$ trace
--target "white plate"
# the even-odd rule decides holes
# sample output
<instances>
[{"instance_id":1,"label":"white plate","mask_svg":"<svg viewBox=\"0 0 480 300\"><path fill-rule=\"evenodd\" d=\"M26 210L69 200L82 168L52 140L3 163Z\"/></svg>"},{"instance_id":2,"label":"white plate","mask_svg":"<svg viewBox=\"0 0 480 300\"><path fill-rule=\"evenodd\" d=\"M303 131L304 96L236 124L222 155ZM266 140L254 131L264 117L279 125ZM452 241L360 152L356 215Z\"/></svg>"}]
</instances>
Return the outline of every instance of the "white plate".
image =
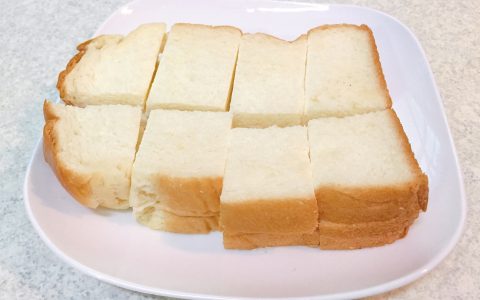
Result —
<instances>
[{"instance_id":1,"label":"white plate","mask_svg":"<svg viewBox=\"0 0 480 300\"><path fill-rule=\"evenodd\" d=\"M352 251L322 251L305 247L290 247L237 251L223 250L221 234L217 233L206 235L180 235L152 231L135 223L129 212L94 211L78 205L61 186L43 159L41 143L36 149L28 169L24 189L26 209L34 226L48 246L68 263L90 275L118 286L143 292L177 297L219 299L232 297L255 298L355 298L387 291L415 280L435 267L453 248L462 232L466 210L466 204L460 170L438 92L423 51L411 31L395 19L381 12L361 7L337 5L322 5L260 1L163 1L136 1L119 9L95 33L125 33L144 22L165 21L170 25L176 22L235 25L247 32L265 32L287 39L293 39L313 27L329 23L367 23L374 31L387 81L396 109L408 135L417 158L430 180L430 201L427 213L423 214L412 227L407 237L391 245L377 248Z\"/></svg>"}]
</instances>

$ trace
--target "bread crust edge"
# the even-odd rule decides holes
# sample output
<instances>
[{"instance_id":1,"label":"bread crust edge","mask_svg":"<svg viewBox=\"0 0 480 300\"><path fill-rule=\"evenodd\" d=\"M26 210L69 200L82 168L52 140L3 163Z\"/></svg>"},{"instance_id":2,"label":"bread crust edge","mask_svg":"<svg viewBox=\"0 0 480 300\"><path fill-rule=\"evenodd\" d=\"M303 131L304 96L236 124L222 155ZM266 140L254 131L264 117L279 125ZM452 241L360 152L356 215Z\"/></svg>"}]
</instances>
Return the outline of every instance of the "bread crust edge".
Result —
<instances>
[{"instance_id":1,"label":"bread crust edge","mask_svg":"<svg viewBox=\"0 0 480 300\"><path fill-rule=\"evenodd\" d=\"M64 70L59 73L56 87L59 92L60 97L65 104L74 105L73 101L69 98L67 90L65 83L66 78L72 71L78 63L79 63L86 52L89 44L94 41L97 37L96 38L88 40L82 43L77 46L77 52L69 61L66 66Z\"/></svg>"},{"instance_id":2,"label":"bread crust edge","mask_svg":"<svg viewBox=\"0 0 480 300\"><path fill-rule=\"evenodd\" d=\"M412 150L411 145L405 132L403 126L400 121L396 113L393 109L389 109L388 111L395 126L398 135L401 140L402 147L404 152L408 159L411 169L415 171L416 175L416 180L412 183L416 190L416 194L420 208L425 212L427 210L429 194L429 181L428 177L421 169L416 159Z\"/></svg>"},{"instance_id":3,"label":"bread crust edge","mask_svg":"<svg viewBox=\"0 0 480 300\"><path fill-rule=\"evenodd\" d=\"M251 199L246 201L232 202L225 203L221 201L220 210L220 226L222 230L231 233L277 233L281 234L292 233L302 233L313 232L318 227L318 209L317 202L313 194L311 198L296 198L274 199Z\"/></svg>"},{"instance_id":4,"label":"bread crust edge","mask_svg":"<svg viewBox=\"0 0 480 300\"><path fill-rule=\"evenodd\" d=\"M56 124L59 120L60 116L56 114L53 104L45 100L43 108L44 112L45 123L43 131L43 149L45 161L49 164L63 187L73 196L73 198L83 205L90 208L96 208L100 205L98 202L91 199L92 189L89 183L90 179L69 169L68 167L64 165L58 157L58 137L55 131Z\"/></svg>"},{"instance_id":5,"label":"bread crust edge","mask_svg":"<svg viewBox=\"0 0 480 300\"><path fill-rule=\"evenodd\" d=\"M284 234L252 233L240 233L234 234L226 232L223 233L223 244L225 249L250 250L258 248L284 246L302 246L319 247L319 236L318 231L311 233L290 233Z\"/></svg>"}]
</instances>

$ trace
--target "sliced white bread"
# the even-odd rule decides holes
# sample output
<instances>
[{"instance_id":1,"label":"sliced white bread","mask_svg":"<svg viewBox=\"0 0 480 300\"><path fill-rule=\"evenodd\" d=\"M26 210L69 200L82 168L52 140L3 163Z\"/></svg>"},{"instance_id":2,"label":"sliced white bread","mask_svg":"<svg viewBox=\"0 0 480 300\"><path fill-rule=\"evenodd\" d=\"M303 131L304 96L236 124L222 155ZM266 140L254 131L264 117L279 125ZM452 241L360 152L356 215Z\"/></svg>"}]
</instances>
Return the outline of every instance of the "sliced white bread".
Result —
<instances>
[{"instance_id":1,"label":"sliced white bread","mask_svg":"<svg viewBox=\"0 0 480 300\"><path fill-rule=\"evenodd\" d=\"M421 170L415 158L401 124L393 110L388 109L382 111L341 118L323 118L312 120L308 123L308 129L314 186L320 212L320 219L333 222L353 224L355 223L390 220L399 216L403 210L426 210L428 199L428 178Z\"/></svg>"},{"instance_id":2,"label":"sliced white bread","mask_svg":"<svg viewBox=\"0 0 480 300\"><path fill-rule=\"evenodd\" d=\"M44 108L45 124L43 133L45 159L51 166L62 185L74 198L87 207L94 208L101 206L109 208L124 209L129 208L129 194L131 169L135 155L135 149L139 132L141 113L141 108L123 105L107 105L89 106L82 108L60 104L55 104L45 101Z\"/></svg>"},{"instance_id":3,"label":"sliced white bread","mask_svg":"<svg viewBox=\"0 0 480 300\"><path fill-rule=\"evenodd\" d=\"M223 241L225 249L252 249L265 247L282 246L313 246L325 249L337 250L344 249L355 249L379 246L391 243L405 236L408 231L409 226L414 222L418 215L419 211L411 208L407 210L403 210L398 217L387 221L350 224L336 223L320 220L318 230L312 233L289 233L283 234L273 233L240 233L232 234L225 232L223 234Z\"/></svg>"},{"instance_id":4,"label":"sliced white bread","mask_svg":"<svg viewBox=\"0 0 480 300\"><path fill-rule=\"evenodd\" d=\"M258 233L247 233L231 234L224 232L223 235L223 243L225 249L233 249L248 250L258 248L282 246L306 246L319 247L319 235L317 231L310 233Z\"/></svg>"},{"instance_id":5,"label":"sliced white bread","mask_svg":"<svg viewBox=\"0 0 480 300\"><path fill-rule=\"evenodd\" d=\"M295 126L286 128L271 127L264 129L242 128L236 128L232 130L232 138L226 165L221 200L220 227L227 233L311 233L316 229L318 221L318 213L312 184L310 165L308 154L307 131L305 127Z\"/></svg>"},{"instance_id":6,"label":"sliced white bread","mask_svg":"<svg viewBox=\"0 0 480 300\"><path fill-rule=\"evenodd\" d=\"M360 26L344 24L338 25L327 25L314 28L308 32L308 43L305 85L305 119L329 116L344 116L380 110L391 107L391 101L382 70L373 34L369 27L365 25Z\"/></svg>"},{"instance_id":7,"label":"sliced white bread","mask_svg":"<svg viewBox=\"0 0 480 300\"><path fill-rule=\"evenodd\" d=\"M131 206L135 208L148 207L155 204L162 209L180 216L216 216L219 211L219 200L222 184L230 130L232 121L231 114L226 112L201 112L166 110L154 110L150 112L145 132L137 154L132 173L132 185L130 199Z\"/></svg>"},{"instance_id":8,"label":"sliced white bread","mask_svg":"<svg viewBox=\"0 0 480 300\"><path fill-rule=\"evenodd\" d=\"M125 104L143 107L150 85L156 65L157 60L165 35L165 24L161 23L143 24L124 37L120 35L103 35L87 41L77 46L78 52L70 61L65 70L59 74L57 87L64 102L78 106L105 104Z\"/></svg>"},{"instance_id":9,"label":"sliced white bread","mask_svg":"<svg viewBox=\"0 0 480 300\"><path fill-rule=\"evenodd\" d=\"M230 108L234 115L233 127L255 127L262 128L274 125L283 127L302 124L304 105L304 86L306 51L306 36L302 36L293 42L284 41L265 34L258 33L243 35L240 45Z\"/></svg>"},{"instance_id":10,"label":"sliced white bread","mask_svg":"<svg viewBox=\"0 0 480 300\"><path fill-rule=\"evenodd\" d=\"M227 111L230 98L231 89L239 43L242 34L240 30L233 27L223 26L213 26L189 24L176 24L171 28L147 102L147 111L158 108L167 109L213 111Z\"/></svg>"},{"instance_id":11,"label":"sliced white bread","mask_svg":"<svg viewBox=\"0 0 480 300\"><path fill-rule=\"evenodd\" d=\"M206 233L218 230L218 215L208 216L180 216L162 209L158 204L154 203L155 204L150 204L143 207L133 207L133 213L138 222L152 229L176 233L193 234Z\"/></svg>"}]
</instances>

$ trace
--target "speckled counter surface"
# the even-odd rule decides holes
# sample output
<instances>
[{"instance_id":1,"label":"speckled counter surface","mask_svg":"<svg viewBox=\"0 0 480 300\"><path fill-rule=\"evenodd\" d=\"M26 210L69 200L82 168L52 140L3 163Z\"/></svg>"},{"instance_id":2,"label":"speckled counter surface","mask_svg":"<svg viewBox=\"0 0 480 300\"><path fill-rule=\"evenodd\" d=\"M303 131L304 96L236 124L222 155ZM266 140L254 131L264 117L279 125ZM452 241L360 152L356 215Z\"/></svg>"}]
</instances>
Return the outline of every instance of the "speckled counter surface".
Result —
<instances>
[{"instance_id":1,"label":"speckled counter surface","mask_svg":"<svg viewBox=\"0 0 480 300\"><path fill-rule=\"evenodd\" d=\"M56 99L56 77L74 51L74 45L90 37L103 20L126 1L48 1L40 2L28 1L3 1L0 22L0 201L0 299L141 299L156 298L115 287L82 274L64 263L47 248L33 229L24 211L22 188L26 167L41 132L43 121L41 109L43 98ZM381 10L396 17L412 29L417 36L425 50L441 93L463 171L469 208L466 230L460 242L447 259L428 275L407 286L373 298L378 299L394 298L403 299L478 299L480 295L480 156L480 54L480 1L394 1L381 0L377 1L354 1L353 4L364 5Z\"/></svg>"}]
</instances>

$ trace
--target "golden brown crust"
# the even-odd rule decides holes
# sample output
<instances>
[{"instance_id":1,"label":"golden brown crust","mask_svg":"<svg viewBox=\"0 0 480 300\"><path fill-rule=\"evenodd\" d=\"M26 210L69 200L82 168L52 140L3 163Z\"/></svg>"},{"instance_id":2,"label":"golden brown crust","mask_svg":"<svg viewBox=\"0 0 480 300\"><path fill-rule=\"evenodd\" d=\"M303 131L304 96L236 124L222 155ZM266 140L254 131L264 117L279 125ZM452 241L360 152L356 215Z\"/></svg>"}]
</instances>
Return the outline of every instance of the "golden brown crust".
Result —
<instances>
[{"instance_id":1,"label":"golden brown crust","mask_svg":"<svg viewBox=\"0 0 480 300\"><path fill-rule=\"evenodd\" d=\"M370 44L373 51L372 52L373 60L376 67L377 75L378 80L381 87L383 89L386 101L385 104L385 108L391 108L392 102L386 82L385 78L381 64L379 55L374 36L372 31L368 26L364 24L360 25L348 24L333 24L329 25L322 25L312 29L308 31L308 34L318 31L338 28L343 27L352 28L365 31L368 33L369 37Z\"/></svg>"},{"instance_id":2,"label":"golden brown crust","mask_svg":"<svg viewBox=\"0 0 480 300\"><path fill-rule=\"evenodd\" d=\"M386 82L385 78L381 64L377 46L375 40L372 30L366 25L363 24L360 26L362 30L366 30L368 32L371 48L373 49L372 54L374 63L376 67L378 81L384 92L386 99L385 108L391 108L392 106L392 102Z\"/></svg>"},{"instance_id":3,"label":"golden brown crust","mask_svg":"<svg viewBox=\"0 0 480 300\"><path fill-rule=\"evenodd\" d=\"M336 223L323 220L319 222L319 234L323 237L353 238L365 237L381 235L393 231L401 230L410 226L419 215L419 210L413 210L411 211L405 211L399 216L393 219L385 221L369 222L350 224L340 223Z\"/></svg>"},{"instance_id":4,"label":"golden brown crust","mask_svg":"<svg viewBox=\"0 0 480 300\"><path fill-rule=\"evenodd\" d=\"M86 206L92 208L98 207L99 203L91 199L92 191L90 184L90 178L81 174L79 174L71 170L60 161L58 157L58 137L55 130L55 127L60 117L55 112L54 105L46 101L44 103L44 116L46 121L43 132L44 141L43 145L45 161L51 165L51 166L58 179L62 185L77 201Z\"/></svg>"},{"instance_id":5,"label":"golden brown crust","mask_svg":"<svg viewBox=\"0 0 480 300\"><path fill-rule=\"evenodd\" d=\"M313 199L290 199L252 200L241 202L225 203L221 203L220 216L220 225L223 230L232 233L301 233L312 232L317 228L318 222L318 209L316 201Z\"/></svg>"},{"instance_id":6,"label":"golden brown crust","mask_svg":"<svg viewBox=\"0 0 480 300\"><path fill-rule=\"evenodd\" d=\"M59 73L58 77L57 86L56 86L59 92L61 98L66 104L73 105L72 99L69 99L66 89L65 82L67 76L75 67L80 61L87 50L88 46L95 39L91 39L82 43L77 46L78 53L70 59L65 69Z\"/></svg>"},{"instance_id":7,"label":"golden brown crust","mask_svg":"<svg viewBox=\"0 0 480 300\"><path fill-rule=\"evenodd\" d=\"M177 178L160 175L156 175L153 180L155 189L155 195L153 200L159 200L158 202L162 207L162 209L180 216L210 216L218 214L220 207L220 195L223 184L223 177L189 178Z\"/></svg>"},{"instance_id":8,"label":"golden brown crust","mask_svg":"<svg viewBox=\"0 0 480 300\"><path fill-rule=\"evenodd\" d=\"M414 183L390 187L355 188L341 187L324 187L316 189L315 192L318 203L320 220L324 220L341 223L352 224L363 222L385 221L399 216L403 210L419 210L418 193L420 186L415 181Z\"/></svg>"},{"instance_id":9,"label":"golden brown crust","mask_svg":"<svg viewBox=\"0 0 480 300\"><path fill-rule=\"evenodd\" d=\"M403 238L408 233L408 227L399 230L395 230L378 235L368 236L347 237L325 236L320 235L320 241L319 248L326 250L349 250L365 248L370 247L376 247L392 243L399 239Z\"/></svg>"},{"instance_id":10,"label":"golden brown crust","mask_svg":"<svg viewBox=\"0 0 480 300\"><path fill-rule=\"evenodd\" d=\"M281 246L311 246L317 247L319 244L319 235L317 231L310 233L299 233L277 234L260 233L248 234L232 234L224 232L223 235L223 243L225 249L235 249L248 250L257 248Z\"/></svg>"},{"instance_id":11,"label":"golden brown crust","mask_svg":"<svg viewBox=\"0 0 480 300\"><path fill-rule=\"evenodd\" d=\"M397 130L397 134L401 140L402 147L405 154L408 158L408 161L411 169L416 173L417 177L415 184L415 190L419 205L422 210L426 211L428 203L428 196L429 192L428 183L428 177L422 171L417 161L411 148L411 145L406 135L402 125L398 117L393 109L389 109L388 111Z\"/></svg>"},{"instance_id":12,"label":"golden brown crust","mask_svg":"<svg viewBox=\"0 0 480 300\"><path fill-rule=\"evenodd\" d=\"M202 217L190 216L181 216L150 206L140 212L136 212L135 214L139 222L153 229L176 233L191 234L195 234L208 233L212 231L217 231L219 228L218 223L219 215Z\"/></svg>"}]
</instances>

